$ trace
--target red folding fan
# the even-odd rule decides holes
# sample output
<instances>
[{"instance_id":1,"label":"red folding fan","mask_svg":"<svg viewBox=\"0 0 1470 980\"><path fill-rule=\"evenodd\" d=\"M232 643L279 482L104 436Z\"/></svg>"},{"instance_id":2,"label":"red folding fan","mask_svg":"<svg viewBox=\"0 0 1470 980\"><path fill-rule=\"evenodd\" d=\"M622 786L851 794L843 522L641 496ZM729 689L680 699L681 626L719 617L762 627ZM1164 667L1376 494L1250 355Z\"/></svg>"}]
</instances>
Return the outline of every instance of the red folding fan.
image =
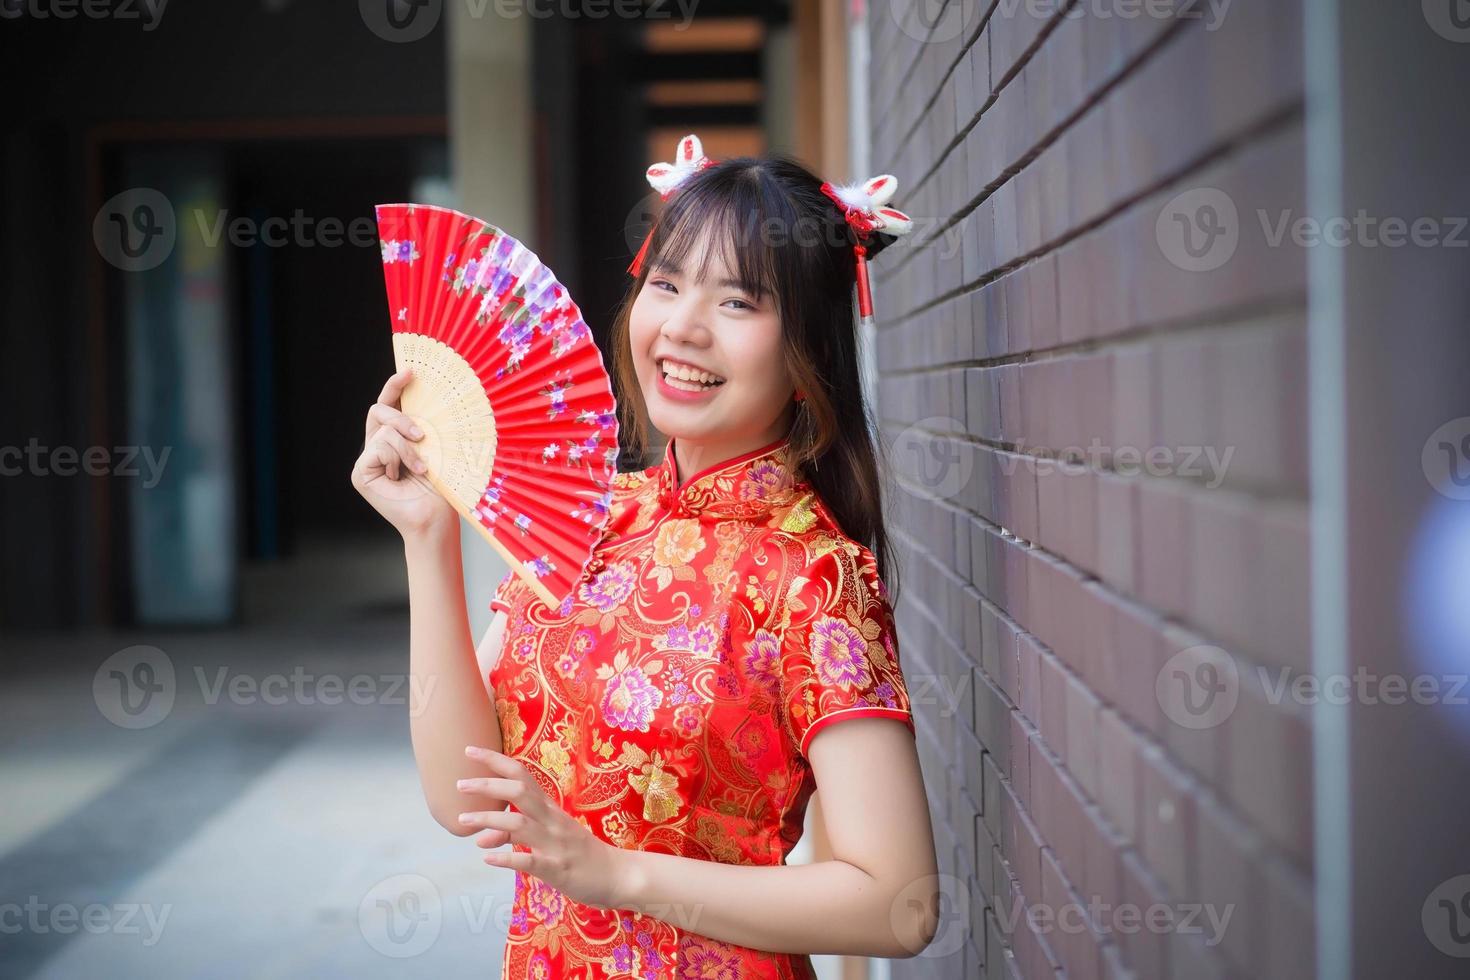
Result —
<instances>
[{"instance_id":1,"label":"red folding fan","mask_svg":"<svg viewBox=\"0 0 1470 980\"><path fill-rule=\"evenodd\" d=\"M486 537L512 568L548 605L558 608L576 585L607 522L618 453L616 405L604 361L579 310L564 287L534 253L493 225L449 209L424 204L383 204L376 208L397 370L412 366L414 376L402 393L401 409L419 423L426 435L415 446L426 461L428 482Z\"/></svg>"}]
</instances>

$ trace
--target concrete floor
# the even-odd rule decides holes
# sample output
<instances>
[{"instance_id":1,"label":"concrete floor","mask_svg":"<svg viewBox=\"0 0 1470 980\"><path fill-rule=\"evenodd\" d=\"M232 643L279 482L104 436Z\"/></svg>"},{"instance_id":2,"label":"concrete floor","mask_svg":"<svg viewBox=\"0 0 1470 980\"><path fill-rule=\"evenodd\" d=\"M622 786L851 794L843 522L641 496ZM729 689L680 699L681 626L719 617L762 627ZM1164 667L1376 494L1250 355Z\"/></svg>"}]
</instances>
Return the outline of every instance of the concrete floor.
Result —
<instances>
[{"instance_id":1,"label":"concrete floor","mask_svg":"<svg viewBox=\"0 0 1470 980\"><path fill-rule=\"evenodd\" d=\"M407 664L407 617L401 547L386 538L374 546L333 544L246 574L244 628L217 631L143 629L125 634L8 637L0 643L4 661L72 663L75 667L10 676L0 691L0 977L360 977L418 975L498 977L512 890L511 872L483 865L472 839L454 838L432 821L422 799L411 751L403 677ZM157 686L172 667L172 706L140 716L147 727L121 727L117 684L101 666L115 653L140 644ZM317 679L355 677L363 695L332 704Z\"/></svg>"},{"instance_id":2,"label":"concrete floor","mask_svg":"<svg viewBox=\"0 0 1470 980\"><path fill-rule=\"evenodd\" d=\"M405 690L408 625L402 550L395 537L386 533L373 542L320 542L293 560L250 569L243 580L243 626L219 630L143 629L123 633L11 636L0 639L0 665L55 663L56 669L7 670L0 696L0 977L80 978L499 977L513 873L484 865L472 838L454 838L432 821L424 804L411 751ZM365 696L327 703L316 683L329 677L345 685L358 675ZM159 689L149 701L123 699L118 674ZM822 977L838 976L835 958L813 958Z\"/></svg>"}]
</instances>

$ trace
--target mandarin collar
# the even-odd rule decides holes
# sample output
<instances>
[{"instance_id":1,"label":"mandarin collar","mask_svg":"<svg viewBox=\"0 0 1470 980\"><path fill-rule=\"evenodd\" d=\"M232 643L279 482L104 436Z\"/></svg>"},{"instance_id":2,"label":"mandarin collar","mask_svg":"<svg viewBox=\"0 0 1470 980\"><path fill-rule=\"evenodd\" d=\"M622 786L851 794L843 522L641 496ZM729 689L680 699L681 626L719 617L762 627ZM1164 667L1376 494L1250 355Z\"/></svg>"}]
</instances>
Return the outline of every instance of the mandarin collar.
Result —
<instances>
[{"instance_id":1,"label":"mandarin collar","mask_svg":"<svg viewBox=\"0 0 1470 980\"><path fill-rule=\"evenodd\" d=\"M676 485L675 438L669 438L662 462L657 466L658 499L661 506L679 516L683 515L749 519L763 517L776 508L793 502L806 487L787 467L784 456L790 436L782 436L774 441L698 471L680 489Z\"/></svg>"}]
</instances>

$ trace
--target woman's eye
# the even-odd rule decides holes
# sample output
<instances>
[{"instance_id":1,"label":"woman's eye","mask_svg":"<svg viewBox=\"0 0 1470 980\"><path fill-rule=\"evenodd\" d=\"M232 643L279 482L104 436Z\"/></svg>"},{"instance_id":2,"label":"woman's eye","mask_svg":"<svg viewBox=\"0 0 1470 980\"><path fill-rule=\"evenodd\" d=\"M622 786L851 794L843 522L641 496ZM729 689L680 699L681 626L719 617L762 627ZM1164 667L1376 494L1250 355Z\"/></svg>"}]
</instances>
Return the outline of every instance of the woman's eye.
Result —
<instances>
[{"instance_id":1,"label":"woman's eye","mask_svg":"<svg viewBox=\"0 0 1470 980\"><path fill-rule=\"evenodd\" d=\"M673 290L673 285L662 279L658 280L653 280L651 284L657 288L660 288L664 286L668 286L670 290Z\"/></svg>"},{"instance_id":2,"label":"woman's eye","mask_svg":"<svg viewBox=\"0 0 1470 980\"><path fill-rule=\"evenodd\" d=\"M754 307L747 303L741 300L736 299L732 299L727 302L739 303L741 308L753 311Z\"/></svg>"}]
</instances>

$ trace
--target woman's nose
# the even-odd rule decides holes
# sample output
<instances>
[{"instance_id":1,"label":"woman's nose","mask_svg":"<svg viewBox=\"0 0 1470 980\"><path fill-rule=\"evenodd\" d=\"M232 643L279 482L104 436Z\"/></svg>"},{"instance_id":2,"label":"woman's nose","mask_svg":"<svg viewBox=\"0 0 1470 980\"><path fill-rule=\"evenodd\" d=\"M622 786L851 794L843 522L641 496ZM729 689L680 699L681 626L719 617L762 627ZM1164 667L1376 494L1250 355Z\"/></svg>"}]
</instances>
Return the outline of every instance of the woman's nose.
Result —
<instances>
[{"instance_id":1,"label":"woman's nose","mask_svg":"<svg viewBox=\"0 0 1470 980\"><path fill-rule=\"evenodd\" d=\"M662 334L672 340L699 342L704 332L700 315L696 310L686 307L672 312L664 322L662 329Z\"/></svg>"}]
</instances>

